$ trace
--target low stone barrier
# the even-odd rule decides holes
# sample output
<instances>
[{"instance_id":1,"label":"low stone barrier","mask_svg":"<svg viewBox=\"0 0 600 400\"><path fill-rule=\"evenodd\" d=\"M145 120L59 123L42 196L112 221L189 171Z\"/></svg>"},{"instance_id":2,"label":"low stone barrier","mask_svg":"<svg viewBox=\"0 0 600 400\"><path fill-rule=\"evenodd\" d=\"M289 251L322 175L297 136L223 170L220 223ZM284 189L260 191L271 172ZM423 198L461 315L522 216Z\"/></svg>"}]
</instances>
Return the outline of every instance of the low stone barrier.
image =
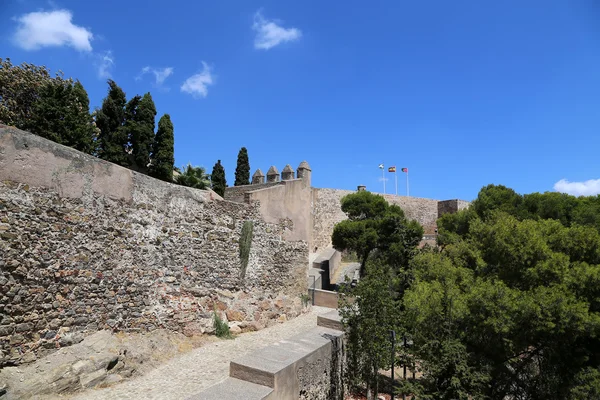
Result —
<instances>
[{"instance_id":1,"label":"low stone barrier","mask_svg":"<svg viewBox=\"0 0 600 400\"><path fill-rule=\"evenodd\" d=\"M339 315L336 310L318 317L317 327L289 340L284 340L230 362L230 377L218 384L188 399L195 400L240 399L255 400L343 400L343 387L341 379L344 358L343 333Z\"/></svg>"}]
</instances>

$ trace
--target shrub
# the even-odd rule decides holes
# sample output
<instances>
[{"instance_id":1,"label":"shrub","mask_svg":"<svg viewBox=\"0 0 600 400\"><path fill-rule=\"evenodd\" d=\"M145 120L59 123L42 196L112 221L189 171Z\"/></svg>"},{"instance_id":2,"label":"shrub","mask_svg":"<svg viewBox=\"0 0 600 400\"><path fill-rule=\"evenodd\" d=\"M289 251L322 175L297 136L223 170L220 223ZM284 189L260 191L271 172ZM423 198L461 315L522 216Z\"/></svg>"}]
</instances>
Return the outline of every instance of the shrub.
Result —
<instances>
[{"instance_id":1,"label":"shrub","mask_svg":"<svg viewBox=\"0 0 600 400\"><path fill-rule=\"evenodd\" d=\"M229 329L229 326L227 322L223 321L215 310L213 313L213 316L215 332L216 336L220 338L231 339L232 335Z\"/></svg>"}]
</instances>

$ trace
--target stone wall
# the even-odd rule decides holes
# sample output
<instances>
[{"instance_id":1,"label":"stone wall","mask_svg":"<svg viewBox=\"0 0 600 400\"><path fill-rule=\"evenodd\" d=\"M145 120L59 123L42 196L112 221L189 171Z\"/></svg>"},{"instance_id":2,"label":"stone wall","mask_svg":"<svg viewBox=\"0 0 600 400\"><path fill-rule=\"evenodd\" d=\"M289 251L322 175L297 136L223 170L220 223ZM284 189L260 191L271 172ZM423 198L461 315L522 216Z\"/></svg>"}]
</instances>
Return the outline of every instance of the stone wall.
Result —
<instances>
[{"instance_id":1,"label":"stone wall","mask_svg":"<svg viewBox=\"0 0 600 400\"><path fill-rule=\"evenodd\" d=\"M296 241L301 240L306 242L310 245L312 240L313 220L311 214L311 203L312 193L311 188L306 186L306 182L301 179L281 181L278 185L249 192L246 194L248 202L259 204L262 217L268 222L277 224L286 227L283 236L286 240Z\"/></svg>"},{"instance_id":2,"label":"stone wall","mask_svg":"<svg viewBox=\"0 0 600 400\"><path fill-rule=\"evenodd\" d=\"M270 187L282 184L279 182L269 182L271 183L256 184L228 187L225 190L224 199L230 201L241 203L245 203L245 194L249 192Z\"/></svg>"},{"instance_id":3,"label":"stone wall","mask_svg":"<svg viewBox=\"0 0 600 400\"><path fill-rule=\"evenodd\" d=\"M235 331L254 330L297 315L302 308L299 294L306 291L308 250L306 242L283 241L285 226L266 222L262 219L258 205L239 204L220 200L213 192L185 188L153 179L15 129L0 128L0 365L16 365L68 344L76 332L78 337L102 329L145 331L162 327L190 334L212 331L212 312L216 309ZM243 222L253 221L253 239L247 268L244 276L240 263L238 243Z\"/></svg>"},{"instance_id":4,"label":"stone wall","mask_svg":"<svg viewBox=\"0 0 600 400\"><path fill-rule=\"evenodd\" d=\"M316 327L306 332L263 348L231 361L230 366L230 377L219 383L187 399L195 400L247 399L254 400L341 400L345 397L342 378L345 362L345 351L343 327L337 310L318 316Z\"/></svg>"},{"instance_id":5,"label":"stone wall","mask_svg":"<svg viewBox=\"0 0 600 400\"><path fill-rule=\"evenodd\" d=\"M340 204L341 198L348 194L354 193L356 191L331 189L313 189L313 205L312 209L313 217L313 239L310 250L313 252L320 251L327 247L331 246L331 236L335 225L345 219L346 215L341 209ZM438 200L390 195L384 195L384 198L390 203L399 205L403 210L407 218L416 220L423 225L426 233L432 233L435 229L438 212Z\"/></svg>"},{"instance_id":6,"label":"stone wall","mask_svg":"<svg viewBox=\"0 0 600 400\"><path fill-rule=\"evenodd\" d=\"M454 213L461 210L469 207L470 202L462 200L454 199L452 200L440 201L438 204L438 216L440 217L447 213Z\"/></svg>"}]
</instances>

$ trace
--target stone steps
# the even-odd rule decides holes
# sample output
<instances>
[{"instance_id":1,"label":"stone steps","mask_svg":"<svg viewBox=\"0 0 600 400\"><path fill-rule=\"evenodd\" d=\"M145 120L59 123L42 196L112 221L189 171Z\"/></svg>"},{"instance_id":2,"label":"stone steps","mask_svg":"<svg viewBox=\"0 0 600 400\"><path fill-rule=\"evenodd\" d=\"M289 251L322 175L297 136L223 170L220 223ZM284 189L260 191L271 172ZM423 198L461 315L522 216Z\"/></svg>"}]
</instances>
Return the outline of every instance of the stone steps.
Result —
<instances>
[{"instance_id":1,"label":"stone steps","mask_svg":"<svg viewBox=\"0 0 600 400\"><path fill-rule=\"evenodd\" d=\"M198 394L188 398L187 400L216 400L233 399L256 400L276 400L273 396L273 390L272 388L230 377L223 381L209 388Z\"/></svg>"},{"instance_id":2,"label":"stone steps","mask_svg":"<svg viewBox=\"0 0 600 400\"><path fill-rule=\"evenodd\" d=\"M296 400L301 392L329 390L332 378L338 380L341 366L339 358L343 333L338 312L335 310L318 317L317 327L287 340L283 340L234 360L230 364L230 378L188 399L189 400L239 399L260 400Z\"/></svg>"}]
</instances>

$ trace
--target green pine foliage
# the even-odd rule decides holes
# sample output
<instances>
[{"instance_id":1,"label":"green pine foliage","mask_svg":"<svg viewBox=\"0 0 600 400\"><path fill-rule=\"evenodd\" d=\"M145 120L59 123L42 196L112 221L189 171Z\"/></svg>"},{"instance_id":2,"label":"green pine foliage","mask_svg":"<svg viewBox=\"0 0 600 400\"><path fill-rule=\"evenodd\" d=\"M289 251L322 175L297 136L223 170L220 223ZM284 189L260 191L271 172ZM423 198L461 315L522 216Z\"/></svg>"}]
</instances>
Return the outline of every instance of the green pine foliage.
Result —
<instances>
[{"instance_id":1,"label":"green pine foliage","mask_svg":"<svg viewBox=\"0 0 600 400\"><path fill-rule=\"evenodd\" d=\"M158 125L158 130L155 137L153 148L151 171L152 176L168 182L173 182L174 156L174 129L169 114L164 114L160 119Z\"/></svg>"},{"instance_id":2,"label":"green pine foliage","mask_svg":"<svg viewBox=\"0 0 600 400\"><path fill-rule=\"evenodd\" d=\"M155 133L155 119L157 112L154 102L150 93L148 91L138 102L135 113L131 118L134 126L130 134L133 159L137 170L147 174L150 161Z\"/></svg>"},{"instance_id":3,"label":"green pine foliage","mask_svg":"<svg viewBox=\"0 0 600 400\"><path fill-rule=\"evenodd\" d=\"M79 81L65 80L61 78L55 78L44 85L39 91L39 98L33 105L31 118L29 123L31 132L64 145L72 147L80 151L90 154L95 154L95 128L89 112L89 99L87 93Z\"/></svg>"},{"instance_id":4,"label":"green pine foliage","mask_svg":"<svg viewBox=\"0 0 600 400\"><path fill-rule=\"evenodd\" d=\"M423 228L415 221L407 221L401 208L395 205L389 205L383 197L367 191L361 191L345 196L341 201L341 207L348 217L348 219L337 224L334 229L332 237L333 247L340 251L349 251L357 254L361 263L361 275L365 275L365 269L368 258L376 250L383 256L387 257L388 262L398 268L406 265L411 254L423 236Z\"/></svg>"},{"instance_id":5,"label":"green pine foliage","mask_svg":"<svg viewBox=\"0 0 600 400\"><path fill-rule=\"evenodd\" d=\"M225 174L225 171L221 163L221 160L218 160L214 166L211 175L211 182L212 190L218 194L223 197L227 186Z\"/></svg>"},{"instance_id":6,"label":"green pine foliage","mask_svg":"<svg viewBox=\"0 0 600 400\"><path fill-rule=\"evenodd\" d=\"M535 399L556 398L572 400L599 398L600 388L600 231L600 196L578 198L558 193L520 195L507 187L491 185L483 188L470 208L443 216L438 222L440 247L399 252L403 229L397 223L385 224L389 232L383 235L375 223L384 207L377 201L366 197L345 207L351 222L361 221L366 228L347 239L361 255L360 245L369 244L367 272L355 289L348 289L357 300L353 303L340 303L340 310L347 329L349 370L346 376L347 383L372 389L376 383L364 368L370 364L375 369L390 339L377 331L379 325L405 333L411 346L397 351L397 361L417 365L422 377L397 384L397 394L415 395L419 399ZM400 233L385 246L379 240L390 232ZM377 239L370 243L361 237L370 228ZM374 262L379 262L380 269L374 272L369 269Z\"/></svg>"},{"instance_id":7,"label":"green pine foliage","mask_svg":"<svg viewBox=\"0 0 600 400\"><path fill-rule=\"evenodd\" d=\"M249 185L250 183L250 167L247 149L243 146L238 153L236 170L235 171L235 179L234 186Z\"/></svg>"},{"instance_id":8,"label":"green pine foliage","mask_svg":"<svg viewBox=\"0 0 600 400\"><path fill-rule=\"evenodd\" d=\"M127 103L124 91L112 80L108 80L109 89L107 97L103 101L102 107L96 113L96 125L100 131L99 134L99 148L98 153L100 158L127 167L130 163L127 153L129 145L129 136L124 126L125 122L125 108Z\"/></svg>"}]
</instances>

